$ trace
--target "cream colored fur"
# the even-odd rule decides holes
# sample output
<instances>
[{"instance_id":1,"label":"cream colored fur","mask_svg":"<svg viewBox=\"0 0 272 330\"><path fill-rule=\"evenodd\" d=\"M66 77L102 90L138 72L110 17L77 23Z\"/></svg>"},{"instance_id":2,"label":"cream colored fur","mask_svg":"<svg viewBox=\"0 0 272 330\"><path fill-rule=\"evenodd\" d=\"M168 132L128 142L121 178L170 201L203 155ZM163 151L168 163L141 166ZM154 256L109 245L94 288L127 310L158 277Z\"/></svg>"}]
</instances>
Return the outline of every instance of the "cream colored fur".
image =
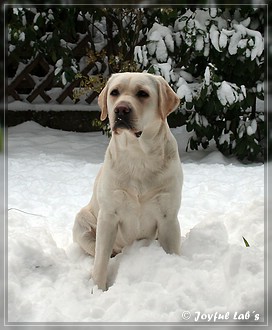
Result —
<instances>
[{"instance_id":1,"label":"cream colored fur","mask_svg":"<svg viewBox=\"0 0 272 330\"><path fill-rule=\"evenodd\" d=\"M131 111L130 115L133 124L130 129L118 129L114 130L106 152L104 163L96 179L93 194L90 202L77 214L73 230L74 239L86 252L95 257L92 278L99 289L106 290L107 286L107 267L111 256L122 251L123 247L130 245L133 241L143 239L157 239L167 253L180 254L180 229L177 217L181 201L181 193L183 177L176 141L171 132L165 118L179 105L179 99L163 78L149 74L141 73L122 73L112 75L99 97L99 104L102 110L101 119L105 120L108 115L112 129L116 120L116 109L121 105L127 106ZM136 136L137 132L141 132L140 137ZM119 95L114 95L117 89Z\"/></svg>"}]
</instances>

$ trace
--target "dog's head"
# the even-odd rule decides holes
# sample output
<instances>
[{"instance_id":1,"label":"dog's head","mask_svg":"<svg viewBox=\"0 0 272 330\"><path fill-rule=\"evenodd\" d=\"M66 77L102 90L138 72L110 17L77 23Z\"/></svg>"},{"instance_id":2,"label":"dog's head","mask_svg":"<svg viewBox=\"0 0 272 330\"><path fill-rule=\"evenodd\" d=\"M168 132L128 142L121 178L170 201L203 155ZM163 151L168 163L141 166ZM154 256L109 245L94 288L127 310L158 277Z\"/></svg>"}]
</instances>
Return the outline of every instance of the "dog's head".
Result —
<instances>
[{"instance_id":1,"label":"dog's head","mask_svg":"<svg viewBox=\"0 0 272 330\"><path fill-rule=\"evenodd\" d=\"M180 101L178 97L162 77L146 73L120 73L113 74L100 94L98 99L98 103L102 111L101 116L102 121L109 117L110 124L113 134L119 134L126 130L139 137L147 125L159 120L165 121L166 117L174 110L178 107Z\"/></svg>"}]
</instances>

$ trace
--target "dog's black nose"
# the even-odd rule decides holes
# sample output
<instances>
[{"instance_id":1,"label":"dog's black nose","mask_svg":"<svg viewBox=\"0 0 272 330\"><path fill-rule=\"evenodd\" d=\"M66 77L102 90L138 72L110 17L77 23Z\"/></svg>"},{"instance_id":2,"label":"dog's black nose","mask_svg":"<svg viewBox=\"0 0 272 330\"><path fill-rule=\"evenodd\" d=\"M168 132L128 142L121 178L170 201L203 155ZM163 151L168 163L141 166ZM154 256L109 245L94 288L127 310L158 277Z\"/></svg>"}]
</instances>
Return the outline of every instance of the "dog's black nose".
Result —
<instances>
[{"instance_id":1,"label":"dog's black nose","mask_svg":"<svg viewBox=\"0 0 272 330\"><path fill-rule=\"evenodd\" d=\"M119 115L123 115L127 114L131 112L131 108L124 104L121 104L117 106L114 110L115 113Z\"/></svg>"}]
</instances>

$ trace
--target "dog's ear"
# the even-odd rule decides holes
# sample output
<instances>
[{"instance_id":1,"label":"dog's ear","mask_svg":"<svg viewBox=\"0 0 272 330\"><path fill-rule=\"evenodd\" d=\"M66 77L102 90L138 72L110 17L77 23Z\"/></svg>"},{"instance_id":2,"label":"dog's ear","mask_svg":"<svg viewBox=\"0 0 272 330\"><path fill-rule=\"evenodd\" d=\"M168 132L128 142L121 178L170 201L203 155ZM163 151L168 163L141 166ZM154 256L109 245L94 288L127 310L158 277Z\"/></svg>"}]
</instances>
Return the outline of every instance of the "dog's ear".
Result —
<instances>
[{"instance_id":1,"label":"dog's ear","mask_svg":"<svg viewBox=\"0 0 272 330\"><path fill-rule=\"evenodd\" d=\"M108 113L107 106L107 99L108 83L106 85L100 93L98 99L98 104L101 109L101 111L100 120L103 121L107 118Z\"/></svg>"},{"instance_id":2,"label":"dog's ear","mask_svg":"<svg viewBox=\"0 0 272 330\"><path fill-rule=\"evenodd\" d=\"M165 79L160 76L156 76L158 80L159 92L159 109L161 117L163 120L180 105L180 100L176 93L175 93L166 81Z\"/></svg>"}]
</instances>

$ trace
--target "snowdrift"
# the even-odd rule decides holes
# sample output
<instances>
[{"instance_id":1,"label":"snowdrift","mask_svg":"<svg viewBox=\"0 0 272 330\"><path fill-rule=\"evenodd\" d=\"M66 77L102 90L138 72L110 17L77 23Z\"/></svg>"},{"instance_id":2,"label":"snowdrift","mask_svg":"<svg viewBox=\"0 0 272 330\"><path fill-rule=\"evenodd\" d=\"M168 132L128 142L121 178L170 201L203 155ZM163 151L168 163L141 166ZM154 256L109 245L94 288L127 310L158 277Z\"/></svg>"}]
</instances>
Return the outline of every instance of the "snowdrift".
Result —
<instances>
[{"instance_id":1,"label":"snowdrift","mask_svg":"<svg viewBox=\"0 0 272 330\"><path fill-rule=\"evenodd\" d=\"M231 159L226 159L214 148L204 151L186 153L185 148L188 137L183 128L173 130L179 145L184 174L183 198L179 215L182 237L182 256L167 255L156 241L139 241L126 248L123 252L110 260L109 273L110 288L105 293L93 287L90 275L94 259L86 254L72 241L72 229L75 213L90 200L95 177L103 160L108 138L98 133L77 133L60 131L44 128L33 122L29 122L10 129L8 133L8 279L8 322L93 322L97 323L116 322L191 322L195 323L212 321L221 322L259 322L264 320L264 165L242 165ZM245 247L244 236L251 247Z\"/></svg>"}]
</instances>

